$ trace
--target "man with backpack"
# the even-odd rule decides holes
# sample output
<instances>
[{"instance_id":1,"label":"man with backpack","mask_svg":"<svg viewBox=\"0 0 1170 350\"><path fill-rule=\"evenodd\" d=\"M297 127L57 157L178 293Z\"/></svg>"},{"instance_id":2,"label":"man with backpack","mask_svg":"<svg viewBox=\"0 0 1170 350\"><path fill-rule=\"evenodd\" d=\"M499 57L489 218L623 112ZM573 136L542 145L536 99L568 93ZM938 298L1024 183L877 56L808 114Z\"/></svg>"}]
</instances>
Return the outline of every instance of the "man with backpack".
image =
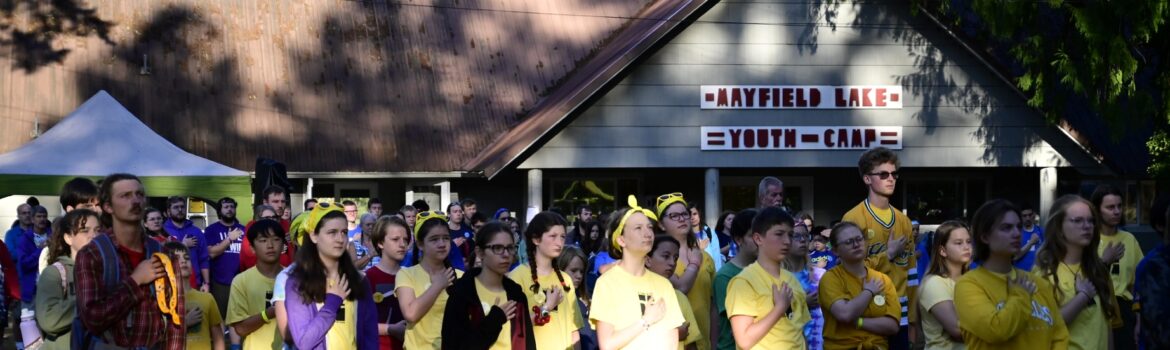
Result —
<instances>
[{"instance_id":1,"label":"man with backpack","mask_svg":"<svg viewBox=\"0 0 1170 350\"><path fill-rule=\"evenodd\" d=\"M75 349L97 349L144 348L176 350L184 349L185 330L175 315L185 315L182 289L169 282L167 290L157 290L151 285L157 279L167 277L168 272L177 271L173 265L169 267L152 254L163 251L157 241L147 238L141 224L144 215L145 191L143 184L136 176L128 174L112 174L102 181L99 191L99 201L103 212L101 220L109 232L99 234L77 254L75 274L78 307L72 344ZM163 313L159 304L165 304L169 298L174 310L167 314Z\"/></svg>"}]
</instances>

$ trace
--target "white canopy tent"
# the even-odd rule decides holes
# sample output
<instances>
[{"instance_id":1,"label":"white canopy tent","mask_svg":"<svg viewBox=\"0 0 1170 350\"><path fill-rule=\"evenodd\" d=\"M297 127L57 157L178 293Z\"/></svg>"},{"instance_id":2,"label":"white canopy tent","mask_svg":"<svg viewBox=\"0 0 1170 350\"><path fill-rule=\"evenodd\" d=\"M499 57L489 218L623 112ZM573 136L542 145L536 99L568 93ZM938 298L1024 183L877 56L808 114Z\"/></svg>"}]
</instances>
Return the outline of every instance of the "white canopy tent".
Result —
<instances>
[{"instance_id":1,"label":"white canopy tent","mask_svg":"<svg viewBox=\"0 0 1170 350\"><path fill-rule=\"evenodd\" d=\"M251 202L250 175L246 172L226 166L184 151L150 129L105 91L100 91L41 136L10 152L0 155L0 198L16 194L39 195L57 195L65 182L79 176L97 179L113 173L130 173L142 178L149 196L191 196L213 200L231 196L242 203L236 215L242 220L250 219L252 210L247 204Z\"/></svg>"}]
</instances>

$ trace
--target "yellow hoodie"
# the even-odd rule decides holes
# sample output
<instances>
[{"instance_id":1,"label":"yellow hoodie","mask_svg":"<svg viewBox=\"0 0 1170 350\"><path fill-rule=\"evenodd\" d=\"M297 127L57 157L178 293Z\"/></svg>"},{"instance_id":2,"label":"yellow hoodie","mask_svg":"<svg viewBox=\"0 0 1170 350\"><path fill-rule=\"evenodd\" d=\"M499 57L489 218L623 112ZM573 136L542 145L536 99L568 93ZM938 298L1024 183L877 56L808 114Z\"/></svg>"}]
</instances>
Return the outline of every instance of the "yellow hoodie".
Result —
<instances>
[{"instance_id":1,"label":"yellow hoodie","mask_svg":"<svg viewBox=\"0 0 1170 350\"><path fill-rule=\"evenodd\" d=\"M1060 307L1053 294L1051 284L1024 271L1013 269L1008 275L994 273L981 267L966 274L957 282L955 292L955 307L958 312L959 324L968 350L995 349L1043 349L1066 350L1069 344L1069 333L1060 313ZM1031 295L1021 288L1008 288L1007 275L1015 276L1020 275L1030 278L1036 285L1036 293Z\"/></svg>"}]
</instances>

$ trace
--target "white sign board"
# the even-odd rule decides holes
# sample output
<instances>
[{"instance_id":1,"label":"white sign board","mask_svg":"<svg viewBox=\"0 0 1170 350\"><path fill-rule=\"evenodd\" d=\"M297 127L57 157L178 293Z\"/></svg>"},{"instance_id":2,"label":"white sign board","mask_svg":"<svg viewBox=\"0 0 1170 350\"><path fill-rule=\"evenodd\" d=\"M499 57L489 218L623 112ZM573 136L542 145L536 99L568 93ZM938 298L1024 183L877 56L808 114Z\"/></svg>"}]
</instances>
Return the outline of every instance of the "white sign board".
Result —
<instances>
[{"instance_id":1,"label":"white sign board","mask_svg":"<svg viewBox=\"0 0 1170 350\"><path fill-rule=\"evenodd\" d=\"M790 127L778 126L703 126L701 130L701 149L705 151L728 150L864 150L879 146L894 149L902 149L903 128L899 126L794 126Z\"/></svg>"},{"instance_id":2,"label":"white sign board","mask_svg":"<svg viewBox=\"0 0 1170 350\"><path fill-rule=\"evenodd\" d=\"M700 105L702 109L901 109L903 98L902 87L897 85L860 85L838 86L804 85L702 85L700 96Z\"/></svg>"}]
</instances>

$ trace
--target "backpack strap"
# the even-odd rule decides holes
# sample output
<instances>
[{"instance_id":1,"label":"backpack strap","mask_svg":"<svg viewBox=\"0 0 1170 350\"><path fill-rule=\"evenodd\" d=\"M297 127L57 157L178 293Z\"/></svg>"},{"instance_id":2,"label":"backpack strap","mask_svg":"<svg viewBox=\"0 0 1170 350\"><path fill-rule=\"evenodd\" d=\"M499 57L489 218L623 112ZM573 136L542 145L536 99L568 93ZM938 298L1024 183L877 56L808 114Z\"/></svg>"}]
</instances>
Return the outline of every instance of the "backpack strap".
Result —
<instances>
[{"instance_id":1,"label":"backpack strap","mask_svg":"<svg viewBox=\"0 0 1170 350\"><path fill-rule=\"evenodd\" d=\"M61 280L62 291L64 295L68 295L69 291L68 286L69 281L68 280L68 275L64 266L61 262L57 261L51 265L56 268L59 273Z\"/></svg>"},{"instance_id":2,"label":"backpack strap","mask_svg":"<svg viewBox=\"0 0 1170 350\"><path fill-rule=\"evenodd\" d=\"M115 289L119 281L120 269L121 269L120 260L115 247L109 236L105 234L100 234L95 237L93 241L97 247L102 258L103 278L103 285L108 289Z\"/></svg>"}]
</instances>

